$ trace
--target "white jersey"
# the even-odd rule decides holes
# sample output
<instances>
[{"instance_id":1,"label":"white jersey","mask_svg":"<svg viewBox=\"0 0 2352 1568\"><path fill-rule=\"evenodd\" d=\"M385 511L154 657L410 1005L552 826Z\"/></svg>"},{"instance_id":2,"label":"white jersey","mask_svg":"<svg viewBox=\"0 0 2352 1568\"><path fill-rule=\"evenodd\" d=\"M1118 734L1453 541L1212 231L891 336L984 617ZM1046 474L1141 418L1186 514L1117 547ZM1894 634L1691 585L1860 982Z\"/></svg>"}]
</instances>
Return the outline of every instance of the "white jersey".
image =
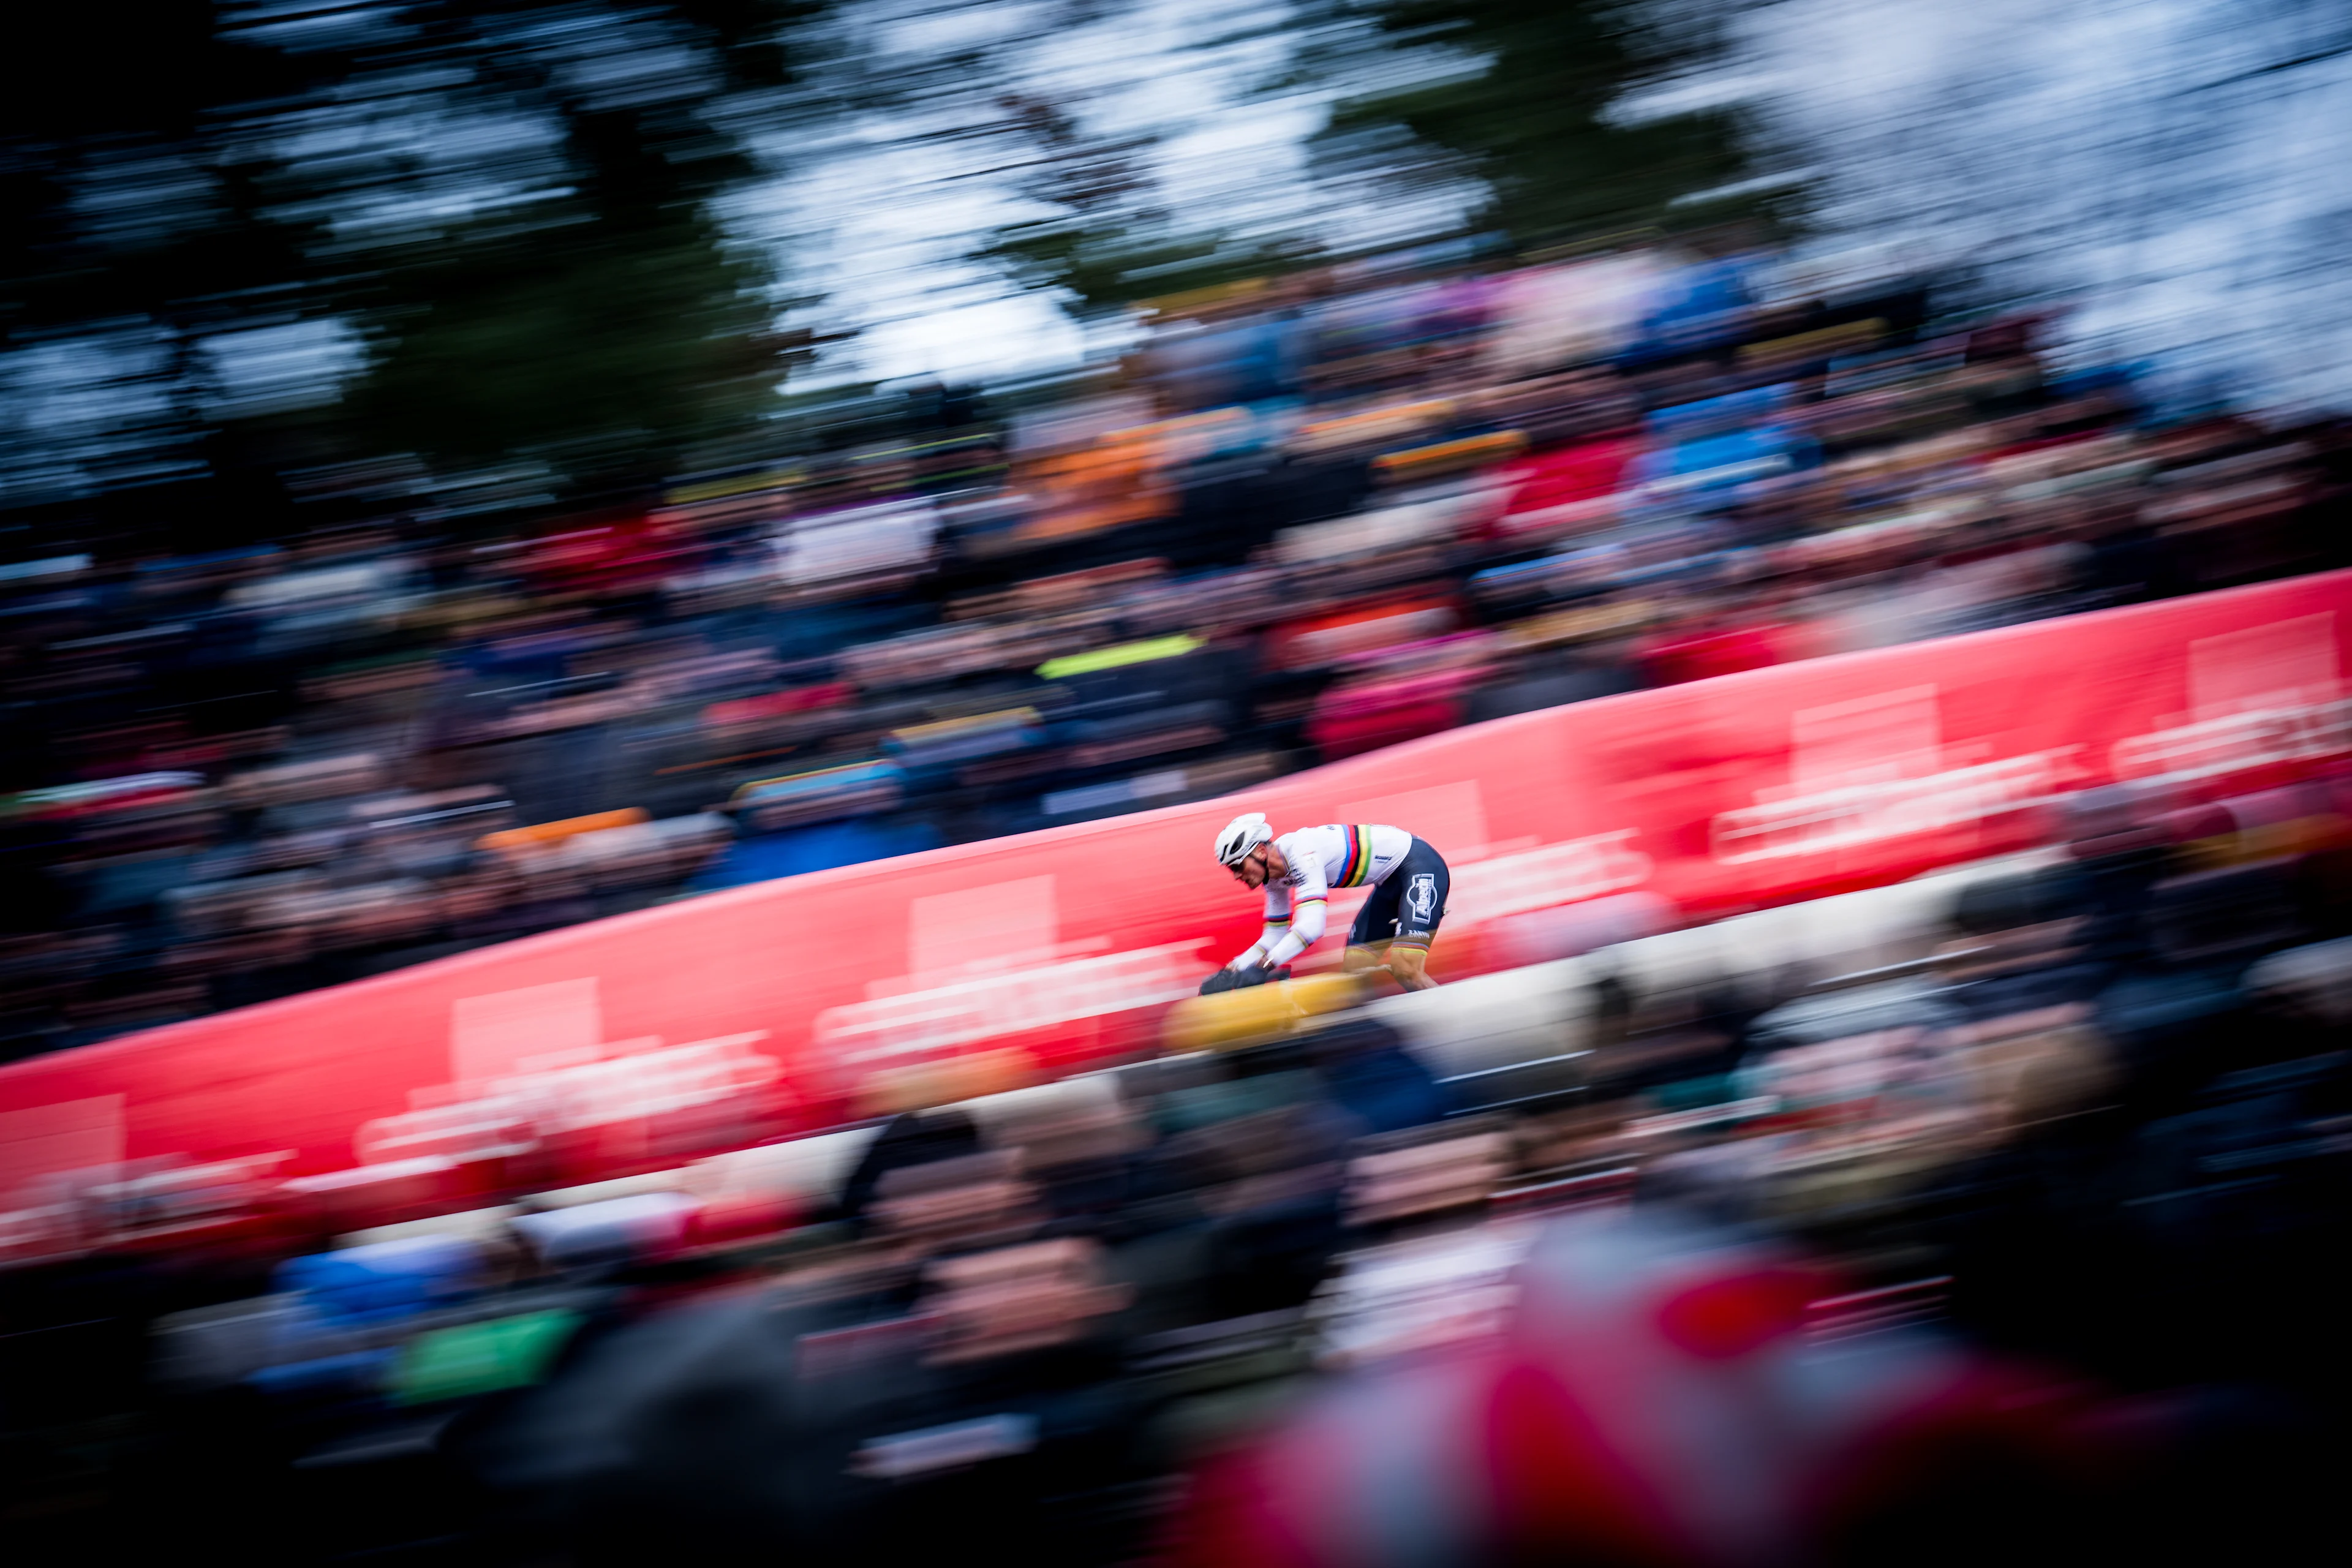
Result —
<instances>
[{"instance_id":1,"label":"white jersey","mask_svg":"<svg viewBox=\"0 0 2352 1568\"><path fill-rule=\"evenodd\" d=\"M1256 944L1234 961L1234 967L1262 962L1269 968L1287 963L1320 938L1324 931L1327 896L1330 889L1378 885L1402 862L1414 842L1411 833L1386 825L1320 825L1276 837L1273 841L1289 868L1284 877L1268 882L1265 889L1265 927Z\"/></svg>"}]
</instances>

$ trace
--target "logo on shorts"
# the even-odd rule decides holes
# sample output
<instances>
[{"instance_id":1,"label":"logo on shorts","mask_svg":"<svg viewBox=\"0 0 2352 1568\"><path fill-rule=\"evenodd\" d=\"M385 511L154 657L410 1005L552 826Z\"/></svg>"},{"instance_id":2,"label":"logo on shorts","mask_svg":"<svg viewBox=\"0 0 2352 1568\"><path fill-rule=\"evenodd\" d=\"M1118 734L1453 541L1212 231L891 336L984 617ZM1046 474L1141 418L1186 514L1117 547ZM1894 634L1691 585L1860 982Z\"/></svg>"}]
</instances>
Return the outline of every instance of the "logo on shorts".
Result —
<instances>
[{"instance_id":1,"label":"logo on shorts","mask_svg":"<svg viewBox=\"0 0 2352 1568\"><path fill-rule=\"evenodd\" d=\"M1403 895L1403 904L1409 926L1416 928L1426 927L1437 914L1436 878L1431 874L1418 874L1410 879Z\"/></svg>"}]
</instances>

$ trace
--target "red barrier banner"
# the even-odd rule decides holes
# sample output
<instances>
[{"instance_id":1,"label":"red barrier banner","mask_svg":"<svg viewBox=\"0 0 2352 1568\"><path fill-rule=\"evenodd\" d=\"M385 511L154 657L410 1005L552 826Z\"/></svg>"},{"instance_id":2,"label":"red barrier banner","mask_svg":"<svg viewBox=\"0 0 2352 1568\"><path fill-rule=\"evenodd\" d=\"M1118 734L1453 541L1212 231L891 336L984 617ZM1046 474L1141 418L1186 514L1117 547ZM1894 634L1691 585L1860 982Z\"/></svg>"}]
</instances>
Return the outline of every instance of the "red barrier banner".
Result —
<instances>
[{"instance_id":1,"label":"red barrier banner","mask_svg":"<svg viewBox=\"0 0 2352 1568\"><path fill-rule=\"evenodd\" d=\"M2352 755L2345 683L2350 572L1756 670L1459 729L1268 784L1238 799L1168 808L738 889L0 1068L0 1253L8 1247L6 1211L33 1214L68 1184L164 1158L197 1163L273 1157L282 1177L342 1172L493 1185L622 1174L844 1121L874 1109L1057 1075L1151 1046L1160 1014L1255 935L1256 907L1212 859L1213 830L1244 803L1287 828L1328 821L1393 822L1434 844L1454 869L1453 903L1432 960L1442 975L1479 967L1483 931L1527 912L1638 889L1699 918L1876 884L2041 841L2053 798L2111 780L2168 777L2215 797L2273 785ZM1357 892L1337 895L1314 963L1335 963Z\"/></svg>"}]
</instances>

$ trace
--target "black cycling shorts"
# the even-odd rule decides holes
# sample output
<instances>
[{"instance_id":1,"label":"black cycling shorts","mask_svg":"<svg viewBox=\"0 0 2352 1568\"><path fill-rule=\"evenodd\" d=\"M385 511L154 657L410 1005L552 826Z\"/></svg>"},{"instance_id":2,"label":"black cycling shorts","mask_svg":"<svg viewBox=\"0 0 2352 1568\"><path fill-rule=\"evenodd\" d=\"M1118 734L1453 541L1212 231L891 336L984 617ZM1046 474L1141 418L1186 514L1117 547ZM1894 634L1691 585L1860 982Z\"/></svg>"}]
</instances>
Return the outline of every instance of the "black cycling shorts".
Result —
<instances>
[{"instance_id":1,"label":"black cycling shorts","mask_svg":"<svg viewBox=\"0 0 2352 1568\"><path fill-rule=\"evenodd\" d=\"M1442 856L1416 836L1403 859L1372 891L1355 918L1348 941L1350 947L1387 942L1425 948L1430 945L1445 913L1450 888L1450 872Z\"/></svg>"}]
</instances>

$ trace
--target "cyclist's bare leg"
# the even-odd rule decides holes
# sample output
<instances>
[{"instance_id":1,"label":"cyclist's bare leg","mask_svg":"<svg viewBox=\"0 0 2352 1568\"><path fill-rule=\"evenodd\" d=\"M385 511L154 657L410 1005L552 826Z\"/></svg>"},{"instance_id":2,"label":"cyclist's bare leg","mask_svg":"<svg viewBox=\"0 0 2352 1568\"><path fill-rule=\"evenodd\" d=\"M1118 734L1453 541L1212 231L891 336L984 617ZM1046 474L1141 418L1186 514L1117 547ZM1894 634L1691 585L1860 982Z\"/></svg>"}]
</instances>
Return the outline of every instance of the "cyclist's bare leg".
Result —
<instances>
[{"instance_id":1,"label":"cyclist's bare leg","mask_svg":"<svg viewBox=\"0 0 2352 1568\"><path fill-rule=\"evenodd\" d=\"M1362 973L1386 970L1407 990L1433 989L1438 984L1425 973L1427 949L1413 946L1398 946L1387 940L1347 948L1342 964L1346 973Z\"/></svg>"},{"instance_id":2,"label":"cyclist's bare leg","mask_svg":"<svg viewBox=\"0 0 2352 1568\"><path fill-rule=\"evenodd\" d=\"M1396 980L1408 990L1433 989L1438 984L1426 973L1428 949L1413 945L1391 945L1386 955L1386 966Z\"/></svg>"}]
</instances>

